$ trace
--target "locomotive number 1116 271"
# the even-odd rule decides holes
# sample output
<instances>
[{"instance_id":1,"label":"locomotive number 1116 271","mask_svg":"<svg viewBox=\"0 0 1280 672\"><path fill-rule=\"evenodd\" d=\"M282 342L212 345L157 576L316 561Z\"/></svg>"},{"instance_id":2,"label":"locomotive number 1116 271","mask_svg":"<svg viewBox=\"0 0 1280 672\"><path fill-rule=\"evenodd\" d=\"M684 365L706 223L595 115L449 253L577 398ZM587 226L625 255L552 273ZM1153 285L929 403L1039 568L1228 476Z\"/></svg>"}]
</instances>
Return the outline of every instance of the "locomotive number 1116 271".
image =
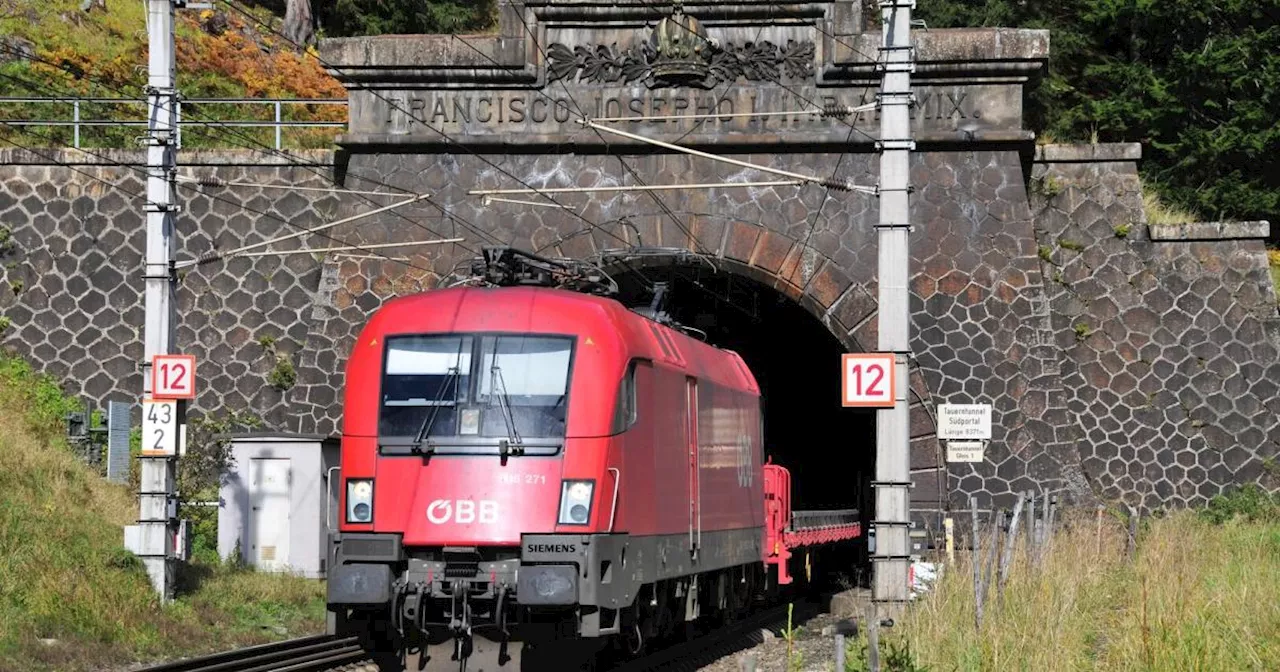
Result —
<instances>
[{"instance_id":1,"label":"locomotive number 1116 271","mask_svg":"<svg viewBox=\"0 0 1280 672\"><path fill-rule=\"evenodd\" d=\"M529 485L541 485L547 482L546 476L542 474L531 474L509 473L499 473L499 482L505 485L518 485L522 484Z\"/></svg>"}]
</instances>

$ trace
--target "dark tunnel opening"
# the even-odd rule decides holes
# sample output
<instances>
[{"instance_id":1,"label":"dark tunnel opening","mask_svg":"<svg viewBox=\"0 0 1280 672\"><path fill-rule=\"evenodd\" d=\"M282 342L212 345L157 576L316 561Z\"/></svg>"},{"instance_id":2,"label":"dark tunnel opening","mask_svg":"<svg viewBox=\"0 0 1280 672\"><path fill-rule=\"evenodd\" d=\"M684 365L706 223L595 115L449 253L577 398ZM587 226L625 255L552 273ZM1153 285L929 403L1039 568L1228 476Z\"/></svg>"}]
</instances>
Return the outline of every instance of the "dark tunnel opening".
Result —
<instances>
[{"instance_id":1,"label":"dark tunnel opening","mask_svg":"<svg viewBox=\"0 0 1280 672\"><path fill-rule=\"evenodd\" d=\"M875 439L875 411L842 407L840 400L840 356L846 349L819 320L790 298L756 281L700 262L696 265L676 264L616 270L612 274L620 285L620 300L630 308L648 307L653 295L650 283L667 283L666 299L662 307L675 321L705 332L707 343L739 352L756 377L763 397L765 456L790 470L793 480L793 509L858 509L864 536L855 542L818 550L811 559L815 582L822 577L822 588L869 586L870 566L866 540L874 505L871 483L874 473ZM798 553L792 571L803 575L804 560Z\"/></svg>"}]
</instances>

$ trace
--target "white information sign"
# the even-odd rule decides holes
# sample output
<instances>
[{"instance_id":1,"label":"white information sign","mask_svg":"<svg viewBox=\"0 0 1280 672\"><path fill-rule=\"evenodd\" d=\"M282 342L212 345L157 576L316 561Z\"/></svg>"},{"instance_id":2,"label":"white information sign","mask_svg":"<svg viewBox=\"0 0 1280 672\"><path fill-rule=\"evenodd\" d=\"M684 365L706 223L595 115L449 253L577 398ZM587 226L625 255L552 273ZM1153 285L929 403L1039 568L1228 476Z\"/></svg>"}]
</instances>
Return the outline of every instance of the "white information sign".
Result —
<instances>
[{"instance_id":1,"label":"white information sign","mask_svg":"<svg viewBox=\"0 0 1280 672\"><path fill-rule=\"evenodd\" d=\"M842 380L843 394L842 403L844 407L893 407L895 403L896 382L895 377L895 357L893 353L844 353L842 361Z\"/></svg>"},{"instance_id":2,"label":"white information sign","mask_svg":"<svg viewBox=\"0 0 1280 672\"><path fill-rule=\"evenodd\" d=\"M938 409L938 438L946 440L989 440L992 436L992 406L988 404L939 404Z\"/></svg>"},{"instance_id":3,"label":"white information sign","mask_svg":"<svg viewBox=\"0 0 1280 672\"><path fill-rule=\"evenodd\" d=\"M982 462L984 454L984 441L947 441L947 462Z\"/></svg>"},{"instance_id":4,"label":"white information sign","mask_svg":"<svg viewBox=\"0 0 1280 672\"><path fill-rule=\"evenodd\" d=\"M179 427L177 420L177 400L153 400L149 399L143 401L143 423L141 456L174 456L177 451Z\"/></svg>"}]
</instances>

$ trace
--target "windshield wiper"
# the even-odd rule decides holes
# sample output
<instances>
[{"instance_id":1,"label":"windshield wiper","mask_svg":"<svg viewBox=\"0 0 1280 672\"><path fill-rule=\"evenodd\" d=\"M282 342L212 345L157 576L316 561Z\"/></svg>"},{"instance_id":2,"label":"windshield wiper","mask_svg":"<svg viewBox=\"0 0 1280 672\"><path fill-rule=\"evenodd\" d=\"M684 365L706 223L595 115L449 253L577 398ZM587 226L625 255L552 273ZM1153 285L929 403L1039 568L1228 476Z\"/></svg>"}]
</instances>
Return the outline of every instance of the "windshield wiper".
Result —
<instances>
[{"instance_id":1,"label":"windshield wiper","mask_svg":"<svg viewBox=\"0 0 1280 672\"><path fill-rule=\"evenodd\" d=\"M495 356L491 371L491 389L490 406L495 395L499 400L499 405L507 429L508 437L499 441L499 455L504 460L511 454L520 455L524 453L524 448L515 423L514 417L509 404L509 396L506 390L500 367Z\"/></svg>"},{"instance_id":2,"label":"windshield wiper","mask_svg":"<svg viewBox=\"0 0 1280 672\"><path fill-rule=\"evenodd\" d=\"M444 395L450 384L454 382L460 374L460 368L451 366L439 389L430 412L425 418L417 433L411 446L411 453L433 452L433 446L426 440L435 421L443 402ZM457 391L456 386L451 404L456 407L457 403ZM428 451L423 451L423 443L427 443Z\"/></svg>"}]
</instances>

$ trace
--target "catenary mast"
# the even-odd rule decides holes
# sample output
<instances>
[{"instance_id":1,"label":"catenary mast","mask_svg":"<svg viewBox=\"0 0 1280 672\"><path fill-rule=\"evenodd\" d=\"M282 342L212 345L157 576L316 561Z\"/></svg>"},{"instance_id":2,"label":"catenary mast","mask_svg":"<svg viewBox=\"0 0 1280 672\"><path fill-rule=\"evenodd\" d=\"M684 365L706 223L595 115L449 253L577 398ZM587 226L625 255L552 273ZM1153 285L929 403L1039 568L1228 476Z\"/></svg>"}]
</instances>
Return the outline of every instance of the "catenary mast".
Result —
<instances>
[{"instance_id":1,"label":"catenary mast","mask_svg":"<svg viewBox=\"0 0 1280 672\"><path fill-rule=\"evenodd\" d=\"M877 612L876 622L883 617L891 617L908 598L909 542L909 387L908 358L910 354L909 273L909 161L914 146L910 125L911 88L910 75L914 68L914 55L910 40L911 11L915 0L881 0L883 42L880 61L883 77L879 97L881 126L878 147L880 151L879 220L876 226L878 245L878 352L893 353L896 384L894 406L876 410L875 536L873 602Z\"/></svg>"}]
</instances>

